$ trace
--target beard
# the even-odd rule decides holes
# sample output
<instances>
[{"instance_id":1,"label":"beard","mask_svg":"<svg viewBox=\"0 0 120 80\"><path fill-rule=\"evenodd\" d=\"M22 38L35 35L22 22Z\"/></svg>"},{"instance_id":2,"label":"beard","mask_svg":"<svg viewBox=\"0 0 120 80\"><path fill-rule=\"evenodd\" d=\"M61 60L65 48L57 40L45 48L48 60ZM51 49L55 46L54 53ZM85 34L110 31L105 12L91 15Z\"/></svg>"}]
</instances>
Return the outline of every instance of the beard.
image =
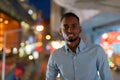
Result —
<instances>
[{"instance_id":1,"label":"beard","mask_svg":"<svg viewBox=\"0 0 120 80\"><path fill-rule=\"evenodd\" d=\"M74 38L68 38L67 41L71 42L75 42L78 38L78 37Z\"/></svg>"}]
</instances>

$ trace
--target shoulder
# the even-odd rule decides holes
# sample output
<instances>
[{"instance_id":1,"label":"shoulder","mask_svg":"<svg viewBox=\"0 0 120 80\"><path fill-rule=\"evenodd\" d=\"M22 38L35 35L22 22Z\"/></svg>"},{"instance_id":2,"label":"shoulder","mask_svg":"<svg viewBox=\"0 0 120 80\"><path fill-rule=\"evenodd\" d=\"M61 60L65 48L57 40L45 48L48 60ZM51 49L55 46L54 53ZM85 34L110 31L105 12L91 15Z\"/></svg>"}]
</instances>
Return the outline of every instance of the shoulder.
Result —
<instances>
[{"instance_id":1,"label":"shoulder","mask_svg":"<svg viewBox=\"0 0 120 80\"><path fill-rule=\"evenodd\" d=\"M93 48L99 49L103 49L101 45L91 43L87 43L87 46Z\"/></svg>"},{"instance_id":2,"label":"shoulder","mask_svg":"<svg viewBox=\"0 0 120 80\"><path fill-rule=\"evenodd\" d=\"M64 47L66 46L64 46L62 47L57 49L52 53L55 54L59 53L65 50L65 48Z\"/></svg>"},{"instance_id":3,"label":"shoulder","mask_svg":"<svg viewBox=\"0 0 120 80\"><path fill-rule=\"evenodd\" d=\"M101 45L95 44L90 44L92 43L88 44L87 46L90 50L94 50L96 53L100 54L105 53L103 47Z\"/></svg>"},{"instance_id":4,"label":"shoulder","mask_svg":"<svg viewBox=\"0 0 120 80\"><path fill-rule=\"evenodd\" d=\"M53 51L54 52L50 54L49 60L51 61L55 61L61 58L59 57L62 57L64 52L65 51L64 46L60 48Z\"/></svg>"},{"instance_id":5,"label":"shoulder","mask_svg":"<svg viewBox=\"0 0 120 80\"><path fill-rule=\"evenodd\" d=\"M105 52L104 48L100 45L96 44L93 44L93 48L95 48L96 52L98 55L99 56L105 56Z\"/></svg>"},{"instance_id":6,"label":"shoulder","mask_svg":"<svg viewBox=\"0 0 120 80\"><path fill-rule=\"evenodd\" d=\"M64 46L60 48L55 50L56 51L52 51L54 52L50 54L53 56L54 56L62 54L64 51L65 53L65 46Z\"/></svg>"}]
</instances>

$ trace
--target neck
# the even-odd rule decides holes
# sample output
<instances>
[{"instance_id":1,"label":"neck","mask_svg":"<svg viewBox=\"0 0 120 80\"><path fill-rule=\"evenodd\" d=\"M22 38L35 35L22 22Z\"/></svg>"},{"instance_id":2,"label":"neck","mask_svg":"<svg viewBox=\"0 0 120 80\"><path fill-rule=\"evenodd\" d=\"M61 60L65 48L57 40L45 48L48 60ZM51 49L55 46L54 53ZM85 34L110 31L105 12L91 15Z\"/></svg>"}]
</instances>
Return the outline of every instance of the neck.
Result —
<instances>
[{"instance_id":1,"label":"neck","mask_svg":"<svg viewBox=\"0 0 120 80\"><path fill-rule=\"evenodd\" d=\"M75 41L73 42L67 42L67 44L72 51L75 52L78 45L79 45L80 39L80 38Z\"/></svg>"}]
</instances>

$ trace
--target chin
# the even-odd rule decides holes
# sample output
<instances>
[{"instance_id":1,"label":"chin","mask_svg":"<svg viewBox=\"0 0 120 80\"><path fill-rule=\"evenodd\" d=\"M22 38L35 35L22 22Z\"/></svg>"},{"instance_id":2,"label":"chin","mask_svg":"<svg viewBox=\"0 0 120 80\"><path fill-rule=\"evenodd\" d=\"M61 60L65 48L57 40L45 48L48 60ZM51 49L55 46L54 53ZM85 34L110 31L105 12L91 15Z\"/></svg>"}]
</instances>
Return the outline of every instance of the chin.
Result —
<instances>
[{"instance_id":1,"label":"chin","mask_svg":"<svg viewBox=\"0 0 120 80\"><path fill-rule=\"evenodd\" d=\"M75 42L77 40L71 39L67 40L70 42Z\"/></svg>"},{"instance_id":2,"label":"chin","mask_svg":"<svg viewBox=\"0 0 120 80\"><path fill-rule=\"evenodd\" d=\"M69 38L67 41L71 42L75 42L78 38L74 38L73 40L73 38Z\"/></svg>"}]
</instances>

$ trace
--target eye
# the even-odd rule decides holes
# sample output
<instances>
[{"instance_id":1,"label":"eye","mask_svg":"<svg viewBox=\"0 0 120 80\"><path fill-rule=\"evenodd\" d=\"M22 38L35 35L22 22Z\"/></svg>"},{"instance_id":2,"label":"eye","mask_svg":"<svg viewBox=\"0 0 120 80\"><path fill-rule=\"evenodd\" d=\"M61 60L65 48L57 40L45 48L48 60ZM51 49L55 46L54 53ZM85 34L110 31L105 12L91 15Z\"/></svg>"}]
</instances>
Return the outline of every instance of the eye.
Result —
<instances>
[{"instance_id":1,"label":"eye","mask_svg":"<svg viewBox=\"0 0 120 80\"><path fill-rule=\"evenodd\" d=\"M67 25L62 26L65 28L63 29L68 29L70 27Z\"/></svg>"},{"instance_id":2,"label":"eye","mask_svg":"<svg viewBox=\"0 0 120 80\"><path fill-rule=\"evenodd\" d=\"M76 28L78 25L76 24L72 24L72 29Z\"/></svg>"}]
</instances>

